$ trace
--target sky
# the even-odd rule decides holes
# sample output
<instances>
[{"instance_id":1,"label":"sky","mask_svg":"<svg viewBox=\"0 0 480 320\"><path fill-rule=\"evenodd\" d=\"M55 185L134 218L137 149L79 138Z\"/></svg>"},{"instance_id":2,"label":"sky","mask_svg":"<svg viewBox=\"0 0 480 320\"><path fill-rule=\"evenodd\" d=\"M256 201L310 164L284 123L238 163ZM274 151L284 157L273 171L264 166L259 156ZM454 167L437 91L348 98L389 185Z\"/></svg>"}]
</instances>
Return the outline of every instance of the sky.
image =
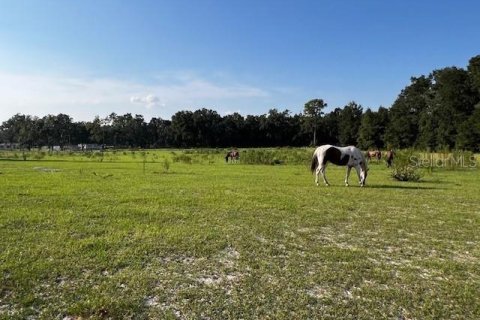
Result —
<instances>
[{"instance_id":1,"label":"sky","mask_svg":"<svg viewBox=\"0 0 480 320\"><path fill-rule=\"evenodd\" d=\"M305 103L313 98L322 98L328 105L326 112L354 101L366 108L390 107L412 76L428 75L432 70L452 66L465 68L470 58L480 54L480 1L420 0L411 1L359 0L306 1L302 0L217 0L151 0L84 0L80 1L60 0L0 0L0 123L17 113L42 117L48 114L66 113L76 121L91 121L96 116L105 117L114 112L118 114L142 114L147 121L154 116L169 120L176 111L204 108L216 110L222 116L236 112L243 115L267 113L272 108L300 113Z\"/></svg>"}]
</instances>

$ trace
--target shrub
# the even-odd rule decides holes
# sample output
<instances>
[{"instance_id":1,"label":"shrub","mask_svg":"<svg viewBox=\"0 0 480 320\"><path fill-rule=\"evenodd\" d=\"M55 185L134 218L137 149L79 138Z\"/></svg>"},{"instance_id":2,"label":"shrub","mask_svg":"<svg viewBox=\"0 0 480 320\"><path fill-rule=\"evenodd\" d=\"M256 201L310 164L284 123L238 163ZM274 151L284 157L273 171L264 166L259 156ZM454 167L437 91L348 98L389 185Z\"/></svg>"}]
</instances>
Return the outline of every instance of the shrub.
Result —
<instances>
[{"instance_id":1,"label":"shrub","mask_svg":"<svg viewBox=\"0 0 480 320\"><path fill-rule=\"evenodd\" d=\"M183 153L178 155L176 153L173 157L173 162L180 162L190 164L193 162L192 157L186 154Z\"/></svg>"},{"instance_id":2,"label":"shrub","mask_svg":"<svg viewBox=\"0 0 480 320\"><path fill-rule=\"evenodd\" d=\"M274 157L271 163L271 165L278 165L283 164L283 161L275 157Z\"/></svg>"},{"instance_id":3,"label":"shrub","mask_svg":"<svg viewBox=\"0 0 480 320\"><path fill-rule=\"evenodd\" d=\"M246 150L241 153L240 159L242 163L249 164L264 164L268 165L287 164L308 164L311 160L313 151L310 149L305 149L297 150L299 149L281 148L274 149L254 149Z\"/></svg>"},{"instance_id":4,"label":"shrub","mask_svg":"<svg viewBox=\"0 0 480 320\"><path fill-rule=\"evenodd\" d=\"M405 151L397 152L394 159L392 169L391 176L395 179L399 181L413 181L415 182L421 180L421 175L419 171L418 172L418 167L412 159L418 159L419 157L411 150L407 150Z\"/></svg>"},{"instance_id":5,"label":"shrub","mask_svg":"<svg viewBox=\"0 0 480 320\"><path fill-rule=\"evenodd\" d=\"M170 167L170 162L168 158L165 158L163 161L162 165L163 165L164 172L168 172Z\"/></svg>"},{"instance_id":6,"label":"shrub","mask_svg":"<svg viewBox=\"0 0 480 320\"><path fill-rule=\"evenodd\" d=\"M419 181L421 178L421 176L417 170L416 167L408 166L399 167L395 165L392 171L392 177L397 180L400 181Z\"/></svg>"},{"instance_id":7,"label":"shrub","mask_svg":"<svg viewBox=\"0 0 480 320\"><path fill-rule=\"evenodd\" d=\"M43 151L41 151L37 152L34 156L35 161L36 160L40 160L44 158L46 155L47 154Z\"/></svg>"}]
</instances>

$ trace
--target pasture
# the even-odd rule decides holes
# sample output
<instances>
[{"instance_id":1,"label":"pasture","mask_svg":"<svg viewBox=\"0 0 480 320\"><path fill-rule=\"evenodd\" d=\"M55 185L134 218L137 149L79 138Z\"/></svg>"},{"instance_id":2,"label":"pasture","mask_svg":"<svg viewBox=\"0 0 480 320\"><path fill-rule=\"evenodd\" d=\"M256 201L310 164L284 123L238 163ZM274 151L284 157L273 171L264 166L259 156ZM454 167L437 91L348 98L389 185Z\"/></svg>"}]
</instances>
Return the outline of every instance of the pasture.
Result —
<instances>
[{"instance_id":1,"label":"pasture","mask_svg":"<svg viewBox=\"0 0 480 320\"><path fill-rule=\"evenodd\" d=\"M330 186L315 186L308 162L314 149L291 149L287 160L277 158L273 165L238 164L226 164L224 151L209 150L190 152L164 150L141 152L120 151L101 154L56 154L25 157L4 153L0 165L0 318L16 319L37 318L44 319L117 318L146 319L313 319L480 319L480 168L426 172L421 182L400 182L392 180L384 163L371 164L366 187L360 188L353 172L348 189L343 183L345 168L330 165L327 170Z\"/></svg>"}]
</instances>

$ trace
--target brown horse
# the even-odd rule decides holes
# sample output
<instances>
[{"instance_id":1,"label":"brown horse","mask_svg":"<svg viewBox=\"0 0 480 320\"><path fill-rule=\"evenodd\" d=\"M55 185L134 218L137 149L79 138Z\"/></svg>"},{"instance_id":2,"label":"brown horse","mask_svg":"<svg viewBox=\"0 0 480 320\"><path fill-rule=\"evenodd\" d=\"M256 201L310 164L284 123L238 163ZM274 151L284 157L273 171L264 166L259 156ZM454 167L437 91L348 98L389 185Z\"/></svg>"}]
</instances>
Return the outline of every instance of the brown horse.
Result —
<instances>
[{"instance_id":1,"label":"brown horse","mask_svg":"<svg viewBox=\"0 0 480 320\"><path fill-rule=\"evenodd\" d=\"M377 163L381 158L381 152L379 150L376 150L372 151L367 151L366 153L366 157L369 161L373 158L375 158L377 159Z\"/></svg>"},{"instance_id":2,"label":"brown horse","mask_svg":"<svg viewBox=\"0 0 480 320\"><path fill-rule=\"evenodd\" d=\"M392 149L388 151L387 150L385 157L387 165L387 167L391 167L392 165L395 154L394 150Z\"/></svg>"},{"instance_id":3,"label":"brown horse","mask_svg":"<svg viewBox=\"0 0 480 320\"><path fill-rule=\"evenodd\" d=\"M240 155L238 151L236 150L232 150L228 152L225 158L225 160L228 164L228 160L230 157L230 162L237 162L239 159Z\"/></svg>"}]
</instances>

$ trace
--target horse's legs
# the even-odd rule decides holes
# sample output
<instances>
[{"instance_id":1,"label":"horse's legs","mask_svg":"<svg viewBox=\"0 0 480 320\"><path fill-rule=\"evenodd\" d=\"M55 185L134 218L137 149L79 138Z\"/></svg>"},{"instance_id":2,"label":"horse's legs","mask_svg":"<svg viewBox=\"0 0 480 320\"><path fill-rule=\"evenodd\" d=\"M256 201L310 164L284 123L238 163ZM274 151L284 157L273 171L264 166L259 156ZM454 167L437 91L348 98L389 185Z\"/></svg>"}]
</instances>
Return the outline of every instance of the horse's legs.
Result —
<instances>
[{"instance_id":1,"label":"horse's legs","mask_svg":"<svg viewBox=\"0 0 480 320\"><path fill-rule=\"evenodd\" d=\"M362 185L362 182L360 174L360 169L358 165L356 166L355 167L355 168L359 182L360 185Z\"/></svg>"},{"instance_id":2,"label":"horse's legs","mask_svg":"<svg viewBox=\"0 0 480 320\"><path fill-rule=\"evenodd\" d=\"M318 187L319 183L318 182L319 178L319 174L321 174L324 182L327 185L325 186L329 186L329 184L327 180L326 181L325 171L325 167L319 167L321 166L317 167L315 174L315 183Z\"/></svg>"},{"instance_id":3,"label":"horse's legs","mask_svg":"<svg viewBox=\"0 0 480 320\"><path fill-rule=\"evenodd\" d=\"M329 186L329 184L326 178L326 173L325 175L326 167L327 166L321 166L320 168L320 172L322 176L324 182L326 186ZM318 186L318 183L317 184Z\"/></svg>"},{"instance_id":4,"label":"horse's legs","mask_svg":"<svg viewBox=\"0 0 480 320\"><path fill-rule=\"evenodd\" d=\"M349 186L348 181L350 173L352 167L348 166L347 165L347 169L345 179L345 185L348 186Z\"/></svg>"}]
</instances>

